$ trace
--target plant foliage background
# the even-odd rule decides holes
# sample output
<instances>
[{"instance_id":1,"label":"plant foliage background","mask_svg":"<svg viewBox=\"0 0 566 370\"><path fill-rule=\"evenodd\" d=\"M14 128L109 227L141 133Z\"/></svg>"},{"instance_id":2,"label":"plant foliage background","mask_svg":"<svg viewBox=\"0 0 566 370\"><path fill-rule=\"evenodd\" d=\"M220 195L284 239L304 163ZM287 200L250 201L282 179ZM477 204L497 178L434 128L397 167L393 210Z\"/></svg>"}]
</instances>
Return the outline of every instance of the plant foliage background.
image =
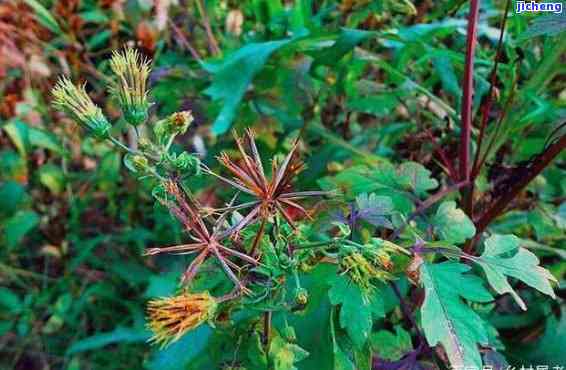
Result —
<instances>
[{"instance_id":1,"label":"plant foliage background","mask_svg":"<svg viewBox=\"0 0 566 370\"><path fill-rule=\"evenodd\" d=\"M470 11L478 1L429 1L129 0L7 0L0 6L0 369L414 369L468 366L566 365L566 312L563 304L566 263L566 139L566 40L564 15L514 14L514 2L480 0L472 86L463 85L468 53ZM306 201L312 220L292 209L303 245L332 241L325 257L309 251L317 262L296 268L305 297L299 297L285 253L269 255L272 279L296 304L287 310L274 310L268 346L263 342L262 315L274 302L227 308L214 322L203 324L163 350L145 342L152 336L144 321L147 300L173 294L191 256L142 256L148 248L183 243L182 227L153 196L155 181L130 173L121 153L107 143L86 135L70 119L53 108L51 92L60 74L87 83L87 92L113 122L112 134L131 146L136 145L136 132L121 118L119 105L107 96L112 52L128 45L152 59L150 119L190 109L195 121L172 143L172 151L194 153L212 170L222 172L215 157L223 151L238 156L231 132L253 128L262 158L283 158L300 137L299 153L308 167L293 180L298 190L329 190L336 196ZM355 277L360 265L345 257L387 242L410 252L381 255L387 279L371 279L368 291ZM230 201L235 191L205 175L187 177L183 183L206 207L219 207ZM460 177L464 99L471 91L473 123L470 127L473 188ZM211 266L194 282L199 290L224 291L229 281Z\"/></svg>"}]
</instances>

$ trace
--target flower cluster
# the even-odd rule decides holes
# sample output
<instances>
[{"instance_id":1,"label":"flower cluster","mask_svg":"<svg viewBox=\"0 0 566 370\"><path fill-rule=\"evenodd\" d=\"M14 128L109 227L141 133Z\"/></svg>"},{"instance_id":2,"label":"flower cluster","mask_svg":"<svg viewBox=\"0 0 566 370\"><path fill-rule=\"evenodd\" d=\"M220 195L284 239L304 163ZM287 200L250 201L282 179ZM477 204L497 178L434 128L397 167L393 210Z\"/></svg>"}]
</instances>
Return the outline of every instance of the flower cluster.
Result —
<instances>
[{"instance_id":1,"label":"flower cluster","mask_svg":"<svg viewBox=\"0 0 566 370\"><path fill-rule=\"evenodd\" d=\"M293 234L299 232L296 222L297 214L310 219L309 211L299 204L300 199L327 194L320 191L295 192L292 188L292 181L305 167L298 154L298 139L294 142L288 154L281 160L272 159L270 171L265 171L252 130L247 130L244 137L233 134L240 154L235 158L223 152L217 159L231 173L232 179L217 174L200 162L199 158L186 152L175 152L171 146L177 136L186 133L194 118L190 111L176 112L152 124L152 130L135 130L139 135L137 146L132 149L110 134L111 125L99 107L95 105L86 92L85 85L77 87L66 78L62 78L53 92L56 107L65 112L97 138L111 142L126 152L124 159L125 166L139 177L151 177L158 183L153 194L183 226L188 242L178 245L149 248L145 255L168 253L195 256L186 268L180 280L185 292L176 296L151 301L148 306L149 326L154 333L153 341L163 345L169 344L210 318L218 302L208 293L189 293L189 289L197 290L193 283L204 263L215 263L235 286L229 298L252 294L254 276L263 267L261 242L271 226L272 230L279 229L281 223L286 223ZM117 79L110 89L121 108L124 120L134 128L150 122L147 82L150 71L149 61L131 48L113 54L110 66ZM221 208L205 210L191 194L183 189L183 178L202 174L213 176L232 187L237 193L230 203ZM250 244L242 231L249 227L256 232ZM234 204L240 192L251 198L249 202ZM269 236L274 245L284 245L281 241L278 236ZM306 291L299 296L299 302L306 303L308 295ZM259 224L258 229L253 229L252 224Z\"/></svg>"}]
</instances>

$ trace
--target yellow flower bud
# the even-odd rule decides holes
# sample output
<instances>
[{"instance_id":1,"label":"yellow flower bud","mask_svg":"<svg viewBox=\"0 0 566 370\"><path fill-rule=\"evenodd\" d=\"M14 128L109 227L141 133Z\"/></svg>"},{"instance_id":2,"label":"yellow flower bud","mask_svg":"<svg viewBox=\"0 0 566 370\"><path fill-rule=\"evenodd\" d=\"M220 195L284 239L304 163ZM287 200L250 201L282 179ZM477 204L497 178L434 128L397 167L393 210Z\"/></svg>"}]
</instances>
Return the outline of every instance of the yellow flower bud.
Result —
<instances>
[{"instance_id":1,"label":"yellow flower bud","mask_svg":"<svg viewBox=\"0 0 566 370\"><path fill-rule=\"evenodd\" d=\"M148 320L148 327L154 334L150 341L159 345L163 348L178 340L189 331L197 327L214 316L217 306L217 301L207 292L202 293L185 293L172 297L156 299L148 302L147 308Z\"/></svg>"},{"instance_id":2,"label":"yellow flower bud","mask_svg":"<svg viewBox=\"0 0 566 370\"><path fill-rule=\"evenodd\" d=\"M53 91L54 102L53 103L55 107L72 117L75 121L97 137L102 138L107 137L110 125L100 108L96 106L86 92L84 84L79 87L74 85L68 78L62 77L57 83Z\"/></svg>"},{"instance_id":3,"label":"yellow flower bud","mask_svg":"<svg viewBox=\"0 0 566 370\"><path fill-rule=\"evenodd\" d=\"M128 48L121 52L114 52L110 63L112 71L118 76L118 83L112 89L121 106L126 121L135 126L147 121L149 104L147 97L146 85L150 70L150 62L144 58L134 49Z\"/></svg>"}]
</instances>

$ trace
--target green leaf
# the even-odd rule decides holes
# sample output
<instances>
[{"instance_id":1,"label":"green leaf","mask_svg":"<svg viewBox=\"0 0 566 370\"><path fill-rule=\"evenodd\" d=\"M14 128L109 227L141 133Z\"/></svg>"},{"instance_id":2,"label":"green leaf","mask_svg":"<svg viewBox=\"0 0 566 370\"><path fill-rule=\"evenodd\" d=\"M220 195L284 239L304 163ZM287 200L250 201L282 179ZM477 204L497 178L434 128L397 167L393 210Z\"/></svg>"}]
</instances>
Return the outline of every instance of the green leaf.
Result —
<instances>
[{"instance_id":1,"label":"green leaf","mask_svg":"<svg viewBox=\"0 0 566 370\"><path fill-rule=\"evenodd\" d=\"M397 361L413 348L410 334L400 326L395 326L395 334L387 330L381 330L372 334L370 338L370 344L373 352L377 353L380 358L390 361Z\"/></svg>"},{"instance_id":2,"label":"green leaf","mask_svg":"<svg viewBox=\"0 0 566 370\"><path fill-rule=\"evenodd\" d=\"M523 310L527 309L526 305L519 295L514 291L506 277L512 277L517 279L547 295L556 298L555 294L549 281L556 281L553 275L547 270L540 266L537 256L528 250L519 246L521 240L513 235L493 235L484 242L485 247L483 253L477 260L478 263L483 269L490 285L497 293L501 294L510 293L518 304Z\"/></svg>"},{"instance_id":3,"label":"green leaf","mask_svg":"<svg viewBox=\"0 0 566 370\"><path fill-rule=\"evenodd\" d=\"M515 343L507 349L510 353L509 358L513 358L518 363L549 364L566 364L566 358L566 334L566 308L563 304L559 317L551 314L546 321L544 332L537 340L533 341ZM558 367L555 367L551 370L558 370Z\"/></svg>"},{"instance_id":4,"label":"green leaf","mask_svg":"<svg viewBox=\"0 0 566 370\"><path fill-rule=\"evenodd\" d=\"M9 122L2 127L15 146L22 157L26 158L28 152L30 147L29 132L28 126L24 123L18 119L14 119Z\"/></svg>"},{"instance_id":5,"label":"green leaf","mask_svg":"<svg viewBox=\"0 0 566 370\"><path fill-rule=\"evenodd\" d=\"M289 343L280 336L276 336L271 342L269 352L270 359L273 361L273 370L297 370L294 364L306 358L309 354L309 353L294 343Z\"/></svg>"},{"instance_id":6,"label":"green leaf","mask_svg":"<svg viewBox=\"0 0 566 370\"><path fill-rule=\"evenodd\" d=\"M22 308L22 304L18 295L14 293L9 289L4 287L0 287L0 307L2 307L11 313L16 313L20 312Z\"/></svg>"},{"instance_id":7,"label":"green leaf","mask_svg":"<svg viewBox=\"0 0 566 370\"><path fill-rule=\"evenodd\" d=\"M13 119L2 127L4 129L22 156L25 157L29 151L31 146L35 146L47 149L59 154L63 154L64 150L58 138L53 134L44 130L33 127L18 119Z\"/></svg>"},{"instance_id":8,"label":"green leaf","mask_svg":"<svg viewBox=\"0 0 566 370\"><path fill-rule=\"evenodd\" d=\"M206 348L209 341L213 333L212 329L207 325L202 325L183 336L180 340L172 344L163 350L158 350L151 358L147 368L154 370L176 370L187 369L189 364L197 359L203 352Z\"/></svg>"},{"instance_id":9,"label":"green leaf","mask_svg":"<svg viewBox=\"0 0 566 370\"><path fill-rule=\"evenodd\" d=\"M342 59L343 56L354 49L354 47L363 41L378 34L375 32L353 29L343 28L336 42L332 46L321 51L316 55L314 64L320 64L332 66Z\"/></svg>"},{"instance_id":10,"label":"green leaf","mask_svg":"<svg viewBox=\"0 0 566 370\"><path fill-rule=\"evenodd\" d=\"M96 50L102 47L110 39L112 35L112 31L108 30L104 30L102 31L97 33L90 37L86 43L87 49L91 51Z\"/></svg>"},{"instance_id":11,"label":"green leaf","mask_svg":"<svg viewBox=\"0 0 566 370\"><path fill-rule=\"evenodd\" d=\"M432 221L433 224L442 238L453 243L462 243L475 235L476 230L473 223L462 210L457 208L455 201L444 201L439 207Z\"/></svg>"},{"instance_id":12,"label":"green leaf","mask_svg":"<svg viewBox=\"0 0 566 370\"><path fill-rule=\"evenodd\" d=\"M39 181L46 187L54 194L60 194L64 190L65 184L65 177L63 171L58 167L52 164L46 164L39 169Z\"/></svg>"},{"instance_id":13,"label":"green leaf","mask_svg":"<svg viewBox=\"0 0 566 370\"><path fill-rule=\"evenodd\" d=\"M380 298L380 293L377 288L373 291L371 296L366 296L358 286L345 276L341 275L335 278L329 291L329 296L330 300L333 305L341 305L339 318L340 326L345 329L349 336L357 347L360 348L367 342L372 326L373 318L380 318L385 316L383 303Z\"/></svg>"},{"instance_id":14,"label":"green leaf","mask_svg":"<svg viewBox=\"0 0 566 370\"><path fill-rule=\"evenodd\" d=\"M354 364L353 364L351 360L341 348L337 345L335 349L334 350L334 370L356 370L356 368Z\"/></svg>"},{"instance_id":15,"label":"green leaf","mask_svg":"<svg viewBox=\"0 0 566 370\"><path fill-rule=\"evenodd\" d=\"M148 330L123 327L118 327L110 332L100 333L73 343L66 351L66 355L71 355L77 353L101 348L110 344L122 342L136 342L148 340L151 334Z\"/></svg>"},{"instance_id":16,"label":"green leaf","mask_svg":"<svg viewBox=\"0 0 566 370\"><path fill-rule=\"evenodd\" d=\"M6 221L2 228L7 246L11 248L18 244L25 235L36 227L39 222L39 216L35 212L31 211L20 211Z\"/></svg>"},{"instance_id":17,"label":"green leaf","mask_svg":"<svg viewBox=\"0 0 566 370\"><path fill-rule=\"evenodd\" d=\"M212 83L204 92L214 100L222 100L223 106L212 127L212 131L216 136L225 133L231 126L241 99L251 83L254 77L263 67L270 55L278 49L289 43L292 39L285 39L283 40L248 44L226 57L222 62L217 64L209 63L204 63L203 66L208 72L212 74Z\"/></svg>"},{"instance_id":18,"label":"green leaf","mask_svg":"<svg viewBox=\"0 0 566 370\"><path fill-rule=\"evenodd\" d=\"M418 195L425 195L428 191L437 187L439 182L431 177L431 172L419 163L413 162L405 162L399 166L397 173L397 177L396 181L405 188L412 190Z\"/></svg>"},{"instance_id":19,"label":"green leaf","mask_svg":"<svg viewBox=\"0 0 566 370\"><path fill-rule=\"evenodd\" d=\"M28 177L27 162L22 157L12 150L4 150L0 152L0 178L5 179L9 179L14 180L20 183L27 183Z\"/></svg>"},{"instance_id":20,"label":"green leaf","mask_svg":"<svg viewBox=\"0 0 566 370\"><path fill-rule=\"evenodd\" d=\"M475 302L487 302L492 300L491 294L485 289L479 277L471 275L465 275L471 268L466 265L454 262L445 262L437 264L422 263L420 267L420 279L425 289L425 299L421 308L422 324L427 340L431 346L442 344L450 362L452 368L460 368L467 367L482 368L482 362L478 344L487 346L489 339L488 333L483 321L463 300L464 299Z\"/></svg>"},{"instance_id":21,"label":"green leaf","mask_svg":"<svg viewBox=\"0 0 566 370\"><path fill-rule=\"evenodd\" d=\"M385 117L390 114L397 107L399 103L398 99L392 94L383 94L381 95L375 95L351 99L347 101L347 105L348 109L361 112L375 115L377 117Z\"/></svg>"},{"instance_id":22,"label":"green leaf","mask_svg":"<svg viewBox=\"0 0 566 370\"><path fill-rule=\"evenodd\" d=\"M47 9L39 2L35 0L25 0L25 3L33 9L36 15L37 20L44 26L54 33L59 35L63 33L57 22L48 9Z\"/></svg>"},{"instance_id":23,"label":"green leaf","mask_svg":"<svg viewBox=\"0 0 566 370\"><path fill-rule=\"evenodd\" d=\"M108 16L100 9L93 9L93 10L82 12L79 14L82 19L86 22L98 23L101 24L108 23L110 20Z\"/></svg>"},{"instance_id":24,"label":"green leaf","mask_svg":"<svg viewBox=\"0 0 566 370\"><path fill-rule=\"evenodd\" d=\"M14 181L7 181L7 182L0 184L0 214L10 215L15 211L20 203L23 199L25 195L25 190L23 186L18 183Z\"/></svg>"},{"instance_id":25,"label":"green leaf","mask_svg":"<svg viewBox=\"0 0 566 370\"><path fill-rule=\"evenodd\" d=\"M30 126L29 131L29 140L32 146L36 146L50 150L58 154L64 154L65 151L59 139L53 134L47 131L35 128Z\"/></svg>"},{"instance_id":26,"label":"green leaf","mask_svg":"<svg viewBox=\"0 0 566 370\"><path fill-rule=\"evenodd\" d=\"M393 229L391 222L385 217L394 214L394 206L390 197L384 196L379 196L373 193L369 194L363 193L356 197L357 216L363 219L373 225L379 227L381 226Z\"/></svg>"},{"instance_id":27,"label":"green leaf","mask_svg":"<svg viewBox=\"0 0 566 370\"><path fill-rule=\"evenodd\" d=\"M550 36L554 36L566 31L566 12L562 11L561 13L557 14L553 14L541 16L535 18L532 23L527 30L520 34L518 38L520 41L537 36L545 35Z\"/></svg>"}]
</instances>

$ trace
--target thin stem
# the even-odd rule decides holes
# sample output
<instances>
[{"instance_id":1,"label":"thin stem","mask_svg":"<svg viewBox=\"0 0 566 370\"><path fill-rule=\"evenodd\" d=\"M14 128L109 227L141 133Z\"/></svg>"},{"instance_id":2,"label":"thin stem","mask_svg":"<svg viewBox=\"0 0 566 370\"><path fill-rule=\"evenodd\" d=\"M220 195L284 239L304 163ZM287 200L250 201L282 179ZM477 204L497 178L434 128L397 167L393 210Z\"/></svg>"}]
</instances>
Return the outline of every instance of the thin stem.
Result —
<instances>
[{"instance_id":1,"label":"thin stem","mask_svg":"<svg viewBox=\"0 0 566 370\"><path fill-rule=\"evenodd\" d=\"M473 77L474 67L474 56L476 44L477 30L477 24L479 13L479 0L471 0L470 11L468 19L466 55L463 85L463 91L461 115L461 124L460 151L459 155L460 163L460 180L465 181L469 181L469 164L470 142L472 123L472 110L474 87L474 81Z\"/></svg>"},{"instance_id":2,"label":"thin stem","mask_svg":"<svg viewBox=\"0 0 566 370\"><path fill-rule=\"evenodd\" d=\"M272 311L266 311L264 314L264 325L263 342L265 346L267 349L269 348L271 332ZM266 350L267 354L268 350Z\"/></svg>"},{"instance_id":3,"label":"thin stem","mask_svg":"<svg viewBox=\"0 0 566 370\"><path fill-rule=\"evenodd\" d=\"M178 38L178 39L182 46L186 48L194 59L200 62L202 59L198 52L192 45L187 38L182 32L175 24L174 22L170 20L169 22L171 26L173 31Z\"/></svg>"},{"instance_id":4,"label":"thin stem","mask_svg":"<svg viewBox=\"0 0 566 370\"><path fill-rule=\"evenodd\" d=\"M497 122L494 130L490 140L487 145L486 149L482 156L478 150L477 154L482 157L481 158L476 166L472 170L471 178L474 179L479 175L479 172L483 166L498 139L499 134L503 125L503 122L508 113L510 109L515 96L516 88L518 80L518 76L513 82L512 87L506 102Z\"/></svg>"},{"instance_id":5,"label":"thin stem","mask_svg":"<svg viewBox=\"0 0 566 370\"><path fill-rule=\"evenodd\" d=\"M417 324L413 317L408 305L401 293L394 280L389 282L389 283L398 299L400 304L401 310L406 319L415 330L416 333L419 340L419 344L422 345L422 344L426 345L426 341Z\"/></svg>"},{"instance_id":6,"label":"thin stem","mask_svg":"<svg viewBox=\"0 0 566 370\"><path fill-rule=\"evenodd\" d=\"M485 103L482 108L482 114L479 134L478 136L474 161L472 168L472 180L475 174L479 173L478 163L485 134L493 101L493 92L495 87L497 75L497 71L502 52L503 39L508 13L511 1L507 0L502 18L498 43L495 59L494 66L491 72L490 81L490 88Z\"/></svg>"},{"instance_id":7,"label":"thin stem","mask_svg":"<svg viewBox=\"0 0 566 370\"><path fill-rule=\"evenodd\" d=\"M112 136L109 136L108 139L110 141L121 149L133 155L141 155L146 157L157 162L160 158L153 156L149 154L143 153L137 150L135 150L127 146L117 139Z\"/></svg>"},{"instance_id":8,"label":"thin stem","mask_svg":"<svg viewBox=\"0 0 566 370\"><path fill-rule=\"evenodd\" d=\"M332 240L330 241L325 241L309 243L304 244L296 246L293 246L293 250L311 249L324 247L328 247L333 246L336 242L336 240Z\"/></svg>"},{"instance_id":9,"label":"thin stem","mask_svg":"<svg viewBox=\"0 0 566 370\"><path fill-rule=\"evenodd\" d=\"M138 154L138 152L130 148L117 139L112 136L110 136L109 139L111 142L123 150L131 154Z\"/></svg>"},{"instance_id":10,"label":"thin stem","mask_svg":"<svg viewBox=\"0 0 566 370\"><path fill-rule=\"evenodd\" d=\"M197 7L201 15L203 24L205 28L210 45L209 46L210 50L213 55L220 55L220 49L217 41L214 35L210 23L210 21L202 3L202 0L196 0Z\"/></svg>"}]
</instances>

